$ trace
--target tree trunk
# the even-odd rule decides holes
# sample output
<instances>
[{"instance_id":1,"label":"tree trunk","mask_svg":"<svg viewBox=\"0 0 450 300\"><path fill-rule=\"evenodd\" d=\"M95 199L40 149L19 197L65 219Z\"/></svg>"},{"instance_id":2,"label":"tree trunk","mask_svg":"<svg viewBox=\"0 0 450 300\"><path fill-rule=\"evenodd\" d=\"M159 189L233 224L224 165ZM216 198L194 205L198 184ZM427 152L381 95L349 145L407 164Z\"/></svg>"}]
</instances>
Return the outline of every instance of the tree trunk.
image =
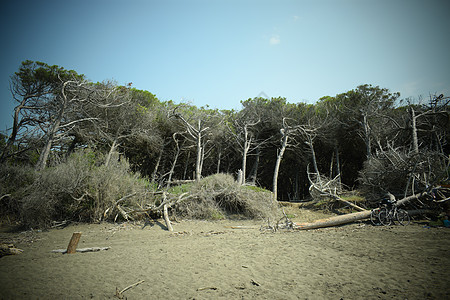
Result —
<instances>
[{"instance_id":1,"label":"tree trunk","mask_svg":"<svg viewBox=\"0 0 450 300\"><path fill-rule=\"evenodd\" d=\"M277 187L278 175L281 162L283 156L288 143L288 136L286 132L283 134L282 145L282 146L278 153L276 162L275 167L273 179L273 202L276 202L277 200Z\"/></svg>"},{"instance_id":2,"label":"tree trunk","mask_svg":"<svg viewBox=\"0 0 450 300\"><path fill-rule=\"evenodd\" d=\"M201 122L202 121L198 120L198 133L196 139L197 137L197 151L196 168L196 172L195 177L196 181L199 181L201 178L201 170L202 150L202 141L201 126Z\"/></svg>"},{"instance_id":3,"label":"tree trunk","mask_svg":"<svg viewBox=\"0 0 450 300\"><path fill-rule=\"evenodd\" d=\"M23 107L28 99L28 97L24 97L22 101L19 105L15 107L14 111L13 124L12 131L9 137L2 154L0 160L0 161L4 161L8 156L9 152L9 150L14 143L16 139L18 133L19 127L19 122L20 112Z\"/></svg>"},{"instance_id":4,"label":"tree trunk","mask_svg":"<svg viewBox=\"0 0 450 300\"><path fill-rule=\"evenodd\" d=\"M333 151L331 158L330 167L329 174L329 178L333 178L334 161L334 153Z\"/></svg>"},{"instance_id":5,"label":"tree trunk","mask_svg":"<svg viewBox=\"0 0 450 300\"><path fill-rule=\"evenodd\" d=\"M73 141L70 144L67 151L66 157L68 157L74 152L76 145L80 142L80 138L75 133Z\"/></svg>"},{"instance_id":6,"label":"tree trunk","mask_svg":"<svg viewBox=\"0 0 450 300\"><path fill-rule=\"evenodd\" d=\"M177 161L181 150L178 144L178 143L179 142L174 139L176 143L177 150L175 154L173 162L171 168L169 172L168 179L168 183L169 185L172 180L172 178Z\"/></svg>"},{"instance_id":7,"label":"tree trunk","mask_svg":"<svg viewBox=\"0 0 450 300\"><path fill-rule=\"evenodd\" d=\"M187 177L187 172L189 164L190 156L191 152L189 151L188 150L187 155L186 161L185 163L183 175L183 179L186 179Z\"/></svg>"},{"instance_id":8,"label":"tree trunk","mask_svg":"<svg viewBox=\"0 0 450 300\"><path fill-rule=\"evenodd\" d=\"M309 136L308 137L308 142L306 143L310 148L314 170L315 173L319 176L320 173L319 173L317 161L316 157L313 143L313 139Z\"/></svg>"},{"instance_id":9,"label":"tree trunk","mask_svg":"<svg viewBox=\"0 0 450 300\"><path fill-rule=\"evenodd\" d=\"M61 121L65 112L66 107L66 103L65 100L64 100L58 113L58 115L53 124L49 132L48 132L45 144L39 157L39 159L36 165L35 169L39 171L44 169L46 166L53 142L58 131L60 127Z\"/></svg>"},{"instance_id":10,"label":"tree trunk","mask_svg":"<svg viewBox=\"0 0 450 300\"><path fill-rule=\"evenodd\" d=\"M401 206L408 202L412 200L418 199L428 194L427 192L424 192L420 193L409 196L397 201L396 204L399 206Z\"/></svg>"},{"instance_id":11,"label":"tree trunk","mask_svg":"<svg viewBox=\"0 0 450 300\"><path fill-rule=\"evenodd\" d=\"M249 176L249 180L251 183L251 184L255 185L256 183L260 158L260 148L259 145L256 149L256 154L255 161L254 163L251 171L251 175Z\"/></svg>"},{"instance_id":12,"label":"tree trunk","mask_svg":"<svg viewBox=\"0 0 450 300\"><path fill-rule=\"evenodd\" d=\"M105 165L107 168L109 164L113 153L117 147L118 146L117 142L117 138L116 140L115 138L111 146L107 156L105 160Z\"/></svg>"},{"instance_id":13,"label":"tree trunk","mask_svg":"<svg viewBox=\"0 0 450 300\"><path fill-rule=\"evenodd\" d=\"M296 223L296 229L302 230L322 228L327 227L336 226L344 224L353 222L359 220L365 219L370 217L371 211L369 210L364 211L343 215L318 220L308 223Z\"/></svg>"},{"instance_id":14,"label":"tree trunk","mask_svg":"<svg viewBox=\"0 0 450 300\"><path fill-rule=\"evenodd\" d=\"M370 127L368 121L368 119L367 114L363 114L363 124L364 136L364 140L366 147L366 153L367 159L371 158L371 144Z\"/></svg>"},{"instance_id":15,"label":"tree trunk","mask_svg":"<svg viewBox=\"0 0 450 300\"><path fill-rule=\"evenodd\" d=\"M71 254L76 253L76 249L80 239L82 233L80 232L74 232L67 248L67 254Z\"/></svg>"},{"instance_id":16,"label":"tree trunk","mask_svg":"<svg viewBox=\"0 0 450 300\"><path fill-rule=\"evenodd\" d=\"M152 172L152 177L151 182L156 182L156 178L160 162L161 162L162 155L164 151L164 142L161 148L160 152L156 161L156 162L153 173Z\"/></svg>"},{"instance_id":17,"label":"tree trunk","mask_svg":"<svg viewBox=\"0 0 450 300\"><path fill-rule=\"evenodd\" d=\"M173 228L170 221L168 214L168 208L167 204L164 204L163 210L163 214L167 229L169 230L167 231L173 232Z\"/></svg>"},{"instance_id":18,"label":"tree trunk","mask_svg":"<svg viewBox=\"0 0 450 300\"><path fill-rule=\"evenodd\" d=\"M242 182L240 182L240 184L244 184L246 180L246 172L247 160L248 152L250 148L251 142L251 138L249 141L248 136L248 129L246 124L244 127L244 142L243 149L242 168Z\"/></svg>"},{"instance_id":19,"label":"tree trunk","mask_svg":"<svg viewBox=\"0 0 450 300\"><path fill-rule=\"evenodd\" d=\"M339 185L339 192L341 192L342 185L341 181L341 177L340 162L339 153L339 149L336 145L335 149L336 157L336 164L337 174Z\"/></svg>"},{"instance_id":20,"label":"tree trunk","mask_svg":"<svg viewBox=\"0 0 450 300\"><path fill-rule=\"evenodd\" d=\"M418 139L417 128L416 120L417 118L414 111L413 107L410 107L411 114L412 130L413 151L415 154L419 153Z\"/></svg>"},{"instance_id":21,"label":"tree trunk","mask_svg":"<svg viewBox=\"0 0 450 300\"><path fill-rule=\"evenodd\" d=\"M222 153L220 148L218 151L218 158L216 172L217 174L220 173L221 157L221 155Z\"/></svg>"},{"instance_id":22,"label":"tree trunk","mask_svg":"<svg viewBox=\"0 0 450 300\"><path fill-rule=\"evenodd\" d=\"M326 227L342 225L356 221L365 219L370 217L371 210L365 210L359 212L343 215L318 220L308 223L299 223L295 224L297 229L301 230L322 228ZM412 195L397 201L397 205L400 206L412 200L417 199L427 194L426 191L418 194ZM426 213L431 212L428 210L414 210L412 211L408 211L409 215L414 215Z\"/></svg>"},{"instance_id":23,"label":"tree trunk","mask_svg":"<svg viewBox=\"0 0 450 300\"><path fill-rule=\"evenodd\" d=\"M244 146L243 152L242 163L241 169L242 173L241 182L238 183L241 184L241 185L245 183L246 175L247 156L248 151L247 142L248 141L245 141Z\"/></svg>"}]
</instances>

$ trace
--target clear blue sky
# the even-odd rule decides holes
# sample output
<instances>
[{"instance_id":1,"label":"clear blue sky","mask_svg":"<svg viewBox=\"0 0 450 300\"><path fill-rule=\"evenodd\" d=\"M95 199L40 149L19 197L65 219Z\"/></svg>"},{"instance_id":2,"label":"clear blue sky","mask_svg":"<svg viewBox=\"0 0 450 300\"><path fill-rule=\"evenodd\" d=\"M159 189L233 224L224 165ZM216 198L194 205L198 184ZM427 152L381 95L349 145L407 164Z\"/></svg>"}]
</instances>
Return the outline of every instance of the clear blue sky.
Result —
<instances>
[{"instance_id":1,"label":"clear blue sky","mask_svg":"<svg viewBox=\"0 0 450 300\"><path fill-rule=\"evenodd\" d=\"M37 60L75 70L93 81L112 79L121 84L132 82L134 87L152 92L161 100L188 101L194 105L225 109L239 109L241 100L256 97L262 92L271 97L283 96L293 103L302 102L313 103L323 96L332 96L352 89L361 84L367 83L400 92L402 97L428 97L430 93L450 94L450 1L444 0L356 0L264 1L207 0L154 1L122 0L34 1L15 0L3 2L0 14L1 49L0 68L0 95L1 99L0 130L3 131L12 124L13 102L9 90L9 78L24 60Z\"/></svg>"}]
</instances>

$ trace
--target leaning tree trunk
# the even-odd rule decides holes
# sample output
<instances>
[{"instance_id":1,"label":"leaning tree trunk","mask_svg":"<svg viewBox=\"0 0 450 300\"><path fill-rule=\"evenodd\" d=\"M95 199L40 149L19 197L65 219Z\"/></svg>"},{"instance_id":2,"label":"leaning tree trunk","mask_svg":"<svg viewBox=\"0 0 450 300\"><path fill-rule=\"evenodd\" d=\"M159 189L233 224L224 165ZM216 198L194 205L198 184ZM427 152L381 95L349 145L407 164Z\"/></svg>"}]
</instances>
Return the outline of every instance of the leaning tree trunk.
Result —
<instances>
[{"instance_id":1,"label":"leaning tree trunk","mask_svg":"<svg viewBox=\"0 0 450 300\"><path fill-rule=\"evenodd\" d=\"M399 206L403 205L408 202L412 200L415 200L420 198L428 194L427 192L423 192L409 196L397 201L396 204Z\"/></svg>"},{"instance_id":2,"label":"leaning tree trunk","mask_svg":"<svg viewBox=\"0 0 450 300\"><path fill-rule=\"evenodd\" d=\"M336 175L338 179L339 189L340 192L342 188L341 177L341 171L340 162L339 153L339 149L336 145L335 151L336 155L336 161L337 175Z\"/></svg>"},{"instance_id":3,"label":"leaning tree trunk","mask_svg":"<svg viewBox=\"0 0 450 300\"><path fill-rule=\"evenodd\" d=\"M308 138L308 142L305 143L309 146L311 153L313 163L314 171L319 177L319 171L316 156L313 143L313 137L312 139L309 135Z\"/></svg>"},{"instance_id":4,"label":"leaning tree trunk","mask_svg":"<svg viewBox=\"0 0 450 300\"><path fill-rule=\"evenodd\" d=\"M158 170L162 157L164 150L164 142L160 150L160 152L156 161L155 166L153 171L152 176L151 182L153 183L157 181L156 180Z\"/></svg>"},{"instance_id":5,"label":"leaning tree trunk","mask_svg":"<svg viewBox=\"0 0 450 300\"><path fill-rule=\"evenodd\" d=\"M169 172L168 179L168 186L171 183L173 174L175 169L176 164L181 150L178 144L178 141L174 138L176 145L177 150L176 151L171 168Z\"/></svg>"},{"instance_id":6,"label":"leaning tree trunk","mask_svg":"<svg viewBox=\"0 0 450 300\"><path fill-rule=\"evenodd\" d=\"M105 167L108 167L111 159L112 155L116 149L118 145L117 140L118 139L114 139L114 140L111 146L107 156L105 160Z\"/></svg>"},{"instance_id":7,"label":"leaning tree trunk","mask_svg":"<svg viewBox=\"0 0 450 300\"><path fill-rule=\"evenodd\" d=\"M47 135L46 141L38 160L35 169L39 171L44 169L46 166L53 142L60 127L61 121L65 111L66 107L66 103L64 102L61 106L56 119Z\"/></svg>"},{"instance_id":8,"label":"leaning tree trunk","mask_svg":"<svg viewBox=\"0 0 450 300\"><path fill-rule=\"evenodd\" d=\"M284 133L282 141L282 146L278 153L277 157L273 179L273 202L277 201L277 185L279 170L282 158L286 148L288 144L288 137L287 133Z\"/></svg>"},{"instance_id":9,"label":"leaning tree trunk","mask_svg":"<svg viewBox=\"0 0 450 300\"><path fill-rule=\"evenodd\" d=\"M370 126L368 120L367 113L363 114L363 125L362 123L364 134L364 140L366 147L366 153L367 159L370 159L372 157L371 148L371 131Z\"/></svg>"},{"instance_id":10,"label":"leaning tree trunk","mask_svg":"<svg viewBox=\"0 0 450 300\"><path fill-rule=\"evenodd\" d=\"M249 179L252 185L255 185L256 183L260 158L260 148L259 145L256 149L256 154L255 161L253 165Z\"/></svg>"},{"instance_id":11,"label":"leaning tree trunk","mask_svg":"<svg viewBox=\"0 0 450 300\"><path fill-rule=\"evenodd\" d=\"M13 124L12 131L9 137L2 154L0 160L1 161L3 161L8 157L9 151L14 143L16 139L19 129L19 122L20 112L25 105L27 100L31 97L27 96L26 97L25 96L20 104L21 105L16 106L14 110Z\"/></svg>"}]
</instances>

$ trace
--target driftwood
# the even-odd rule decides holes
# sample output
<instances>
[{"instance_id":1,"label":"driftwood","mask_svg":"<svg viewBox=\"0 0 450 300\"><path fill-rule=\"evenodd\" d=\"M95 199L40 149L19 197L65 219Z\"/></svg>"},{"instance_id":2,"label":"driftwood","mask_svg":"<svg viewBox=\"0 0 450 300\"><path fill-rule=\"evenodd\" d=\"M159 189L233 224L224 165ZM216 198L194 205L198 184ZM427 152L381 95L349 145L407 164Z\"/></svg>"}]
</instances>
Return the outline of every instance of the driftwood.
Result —
<instances>
[{"instance_id":1,"label":"driftwood","mask_svg":"<svg viewBox=\"0 0 450 300\"><path fill-rule=\"evenodd\" d=\"M173 228L170 221L168 214L168 209L167 204L164 205L163 214L167 229L171 232L173 232Z\"/></svg>"},{"instance_id":2,"label":"driftwood","mask_svg":"<svg viewBox=\"0 0 450 300\"><path fill-rule=\"evenodd\" d=\"M254 226L238 225L234 226L224 226L225 228L238 229L257 229L260 227Z\"/></svg>"},{"instance_id":3,"label":"driftwood","mask_svg":"<svg viewBox=\"0 0 450 300\"><path fill-rule=\"evenodd\" d=\"M218 290L218 288L216 287L200 287L202 288L198 288L197 291L212 290Z\"/></svg>"},{"instance_id":4,"label":"driftwood","mask_svg":"<svg viewBox=\"0 0 450 300\"><path fill-rule=\"evenodd\" d=\"M142 280L126 287L123 289L119 291L119 290L116 286L116 290L115 297L116 297L120 299L124 299L123 293L127 290L140 284L144 282L144 280Z\"/></svg>"},{"instance_id":5,"label":"driftwood","mask_svg":"<svg viewBox=\"0 0 450 300\"><path fill-rule=\"evenodd\" d=\"M13 244L0 244L0 257L2 257L8 255L15 255L20 254L24 251L21 249L15 248Z\"/></svg>"},{"instance_id":6,"label":"driftwood","mask_svg":"<svg viewBox=\"0 0 450 300\"><path fill-rule=\"evenodd\" d=\"M70 254L76 253L76 249L82 233L80 232L74 232L67 248L67 253Z\"/></svg>"},{"instance_id":7,"label":"driftwood","mask_svg":"<svg viewBox=\"0 0 450 300\"><path fill-rule=\"evenodd\" d=\"M91 247L89 248L84 248L76 249L76 252L84 253L87 252L96 252L104 250L108 250L111 248L109 247ZM58 249L50 251L53 253L60 253L65 254L67 253L67 249Z\"/></svg>"}]
</instances>

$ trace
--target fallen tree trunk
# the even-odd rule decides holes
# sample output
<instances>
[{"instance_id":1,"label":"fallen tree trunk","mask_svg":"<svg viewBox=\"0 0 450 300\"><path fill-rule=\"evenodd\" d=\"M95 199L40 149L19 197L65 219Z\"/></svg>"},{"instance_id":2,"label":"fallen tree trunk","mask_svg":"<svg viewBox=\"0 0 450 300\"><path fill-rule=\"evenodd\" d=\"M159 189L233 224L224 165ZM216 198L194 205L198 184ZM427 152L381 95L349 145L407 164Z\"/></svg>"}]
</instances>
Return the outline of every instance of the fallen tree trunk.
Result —
<instances>
[{"instance_id":1,"label":"fallen tree trunk","mask_svg":"<svg viewBox=\"0 0 450 300\"><path fill-rule=\"evenodd\" d=\"M421 193L415 194L404 198L400 200L398 200L396 204L399 206L403 205L408 202L412 200L415 200L420 198L428 194L427 192L423 192Z\"/></svg>"},{"instance_id":2,"label":"fallen tree trunk","mask_svg":"<svg viewBox=\"0 0 450 300\"><path fill-rule=\"evenodd\" d=\"M324 219L317 220L309 223L294 223L294 229L301 230L315 229L336 226L354 222L360 220L366 219L370 217L371 211L367 210L365 211L359 212L343 215L336 216ZM410 216L429 213L433 213L433 210L421 209L413 210L407 212Z\"/></svg>"},{"instance_id":3,"label":"fallen tree trunk","mask_svg":"<svg viewBox=\"0 0 450 300\"><path fill-rule=\"evenodd\" d=\"M371 211L369 210L364 211L343 215L341 215L324 219L317 220L313 222L307 223L294 223L294 229L302 230L322 228L327 227L336 226L353 222L359 220L365 219L370 217Z\"/></svg>"}]
</instances>

